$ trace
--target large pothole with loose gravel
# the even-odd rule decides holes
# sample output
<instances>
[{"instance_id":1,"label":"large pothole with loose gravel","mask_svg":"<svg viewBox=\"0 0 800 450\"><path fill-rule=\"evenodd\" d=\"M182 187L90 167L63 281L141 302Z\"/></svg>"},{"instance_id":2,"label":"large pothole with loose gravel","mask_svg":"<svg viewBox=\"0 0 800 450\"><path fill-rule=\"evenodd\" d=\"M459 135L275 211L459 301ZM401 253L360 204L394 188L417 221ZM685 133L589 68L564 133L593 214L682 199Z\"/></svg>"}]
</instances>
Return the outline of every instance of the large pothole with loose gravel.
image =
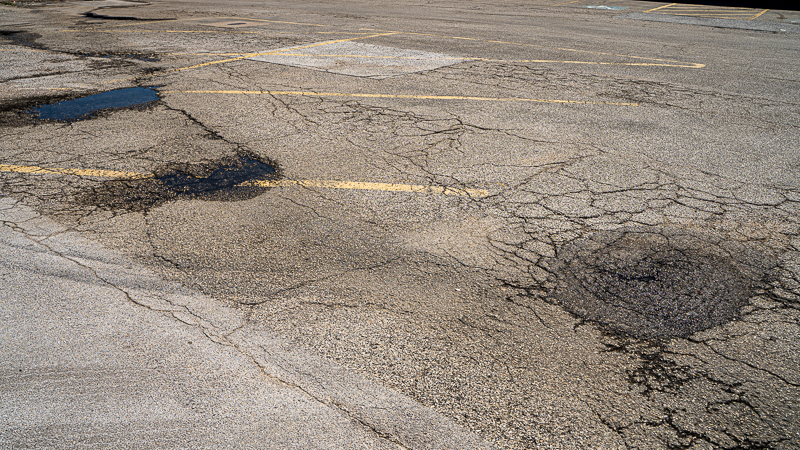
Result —
<instances>
[{"instance_id":1,"label":"large pothole with loose gravel","mask_svg":"<svg viewBox=\"0 0 800 450\"><path fill-rule=\"evenodd\" d=\"M748 252L744 247L691 232L655 228L651 229L628 229L600 232L564 245L550 265L556 281L549 298L581 318L598 323L615 332L646 339L685 337L736 319L763 279L769 264L767 256L753 251Z\"/></svg>"}]
</instances>

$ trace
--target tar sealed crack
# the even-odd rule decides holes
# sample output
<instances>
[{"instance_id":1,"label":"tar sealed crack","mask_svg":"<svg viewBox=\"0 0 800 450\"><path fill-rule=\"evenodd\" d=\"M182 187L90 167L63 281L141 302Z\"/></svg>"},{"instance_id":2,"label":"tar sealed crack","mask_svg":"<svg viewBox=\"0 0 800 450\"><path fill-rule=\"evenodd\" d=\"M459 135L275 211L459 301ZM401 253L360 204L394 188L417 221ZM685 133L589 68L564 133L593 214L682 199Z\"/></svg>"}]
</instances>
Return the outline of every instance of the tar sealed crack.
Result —
<instances>
[{"instance_id":1,"label":"tar sealed crack","mask_svg":"<svg viewBox=\"0 0 800 450\"><path fill-rule=\"evenodd\" d=\"M661 229L624 229L596 233L587 238L574 241L562 247L551 266L556 278L555 288L550 298L581 318L601 324L616 332L644 339L682 337L726 323L740 316L740 311L754 294L759 278L765 281L764 268L770 265L765 261L737 261L729 252L711 244L701 236Z\"/></svg>"},{"instance_id":2,"label":"tar sealed crack","mask_svg":"<svg viewBox=\"0 0 800 450\"><path fill-rule=\"evenodd\" d=\"M187 164L173 165L156 171L153 177L138 179L115 180L107 181L79 197L80 203L106 210L119 210L142 211L177 198L188 198L213 201L239 201L257 197L269 187L257 181L275 180L279 175L275 165L248 154L242 153L236 156L205 164Z\"/></svg>"}]
</instances>

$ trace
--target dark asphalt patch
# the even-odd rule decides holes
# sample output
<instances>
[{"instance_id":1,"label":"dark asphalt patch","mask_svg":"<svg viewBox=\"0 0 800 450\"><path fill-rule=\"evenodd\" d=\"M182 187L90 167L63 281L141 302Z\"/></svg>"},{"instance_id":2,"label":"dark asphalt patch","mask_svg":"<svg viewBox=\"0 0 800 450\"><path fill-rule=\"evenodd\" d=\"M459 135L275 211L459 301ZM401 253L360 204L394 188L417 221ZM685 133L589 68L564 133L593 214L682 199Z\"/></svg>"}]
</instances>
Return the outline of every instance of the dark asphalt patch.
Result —
<instances>
[{"instance_id":1,"label":"dark asphalt patch","mask_svg":"<svg viewBox=\"0 0 800 450\"><path fill-rule=\"evenodd\" d=\"M86 118L101 110L123 108L148 104L159 100L157 92L153 89L140 87L114 90L66 101L40 106L29 111L40 119L62 121L72 121Z\"/></svg>"},{"instance_id":2,"label":"dark asphalt patch","mask_svg":"<svg viewBox=\"0 0 800 450\"><path fill-rule=\"evenodd\" d=\"M171 174L158 177L157 180L176 193L203 198L210 198L221 194L228 198L241 190L248 190L249 188L239 186L240 184L248 181L269 179L276 171L275 167L248 156L240 156L231 163L213 169L201 166L200 173L195 170L178 171Z\"/></svg>"},{"instance_id":3,"label":"dark asphalt patch","mask_svg":"<svg viewBox=\"0 0 800 450\"><path fill-rule=\"evenodd\" d=\"M173 165L156 171L153 178L130 180L113 180L105 182L79 197L78 202L85 205L107 210L143 211L175 199L184 198L212 201L241 201L256 197L269 188L241 184L248 181L269 180L276 179L279 175L275 165L248 154L241 154L211 163Z\"/></svg>"},{"instance_id":4,"label":"dark asphalt patch","mask_svg":"<svg viewBox=\"0 0 800 450\"><path fill-rule=\"evenodd\" d=\"M580 318L601 324L617 333L645 339L683 337L726 323L739 317L741 308L745 306L765 277L766 269L770 264L765 255L733 255L730 248L696 234L662 229L624 230L600 232L563 246L550 266L557 282L549 298Z\"/></svg>"},{"instance_id":5,"label":"dark asphalt patch","mask_svg":"<svg viewBox=\"0 0 800 450\"><path fill-rule=\"evenodd\" d=\"M1 36L9 40L15 45L19 45L39 49L43 48L35 41L41 37L41 35L37 33L33 33L21 30L0 30L0 36Z\"/></svg>"}]
</instances>

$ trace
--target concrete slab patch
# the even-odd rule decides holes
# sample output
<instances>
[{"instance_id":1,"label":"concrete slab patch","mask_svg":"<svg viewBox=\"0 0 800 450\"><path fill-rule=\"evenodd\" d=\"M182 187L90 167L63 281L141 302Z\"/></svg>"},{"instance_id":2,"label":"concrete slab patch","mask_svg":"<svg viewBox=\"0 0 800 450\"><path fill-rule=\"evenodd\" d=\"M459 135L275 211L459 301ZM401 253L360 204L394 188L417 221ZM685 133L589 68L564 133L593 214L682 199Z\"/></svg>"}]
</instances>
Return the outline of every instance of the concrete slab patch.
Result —
<instances>
[{"instance_id":1,"label":"concrete slab patch","mask_svg":"<svg viewBox=\"0 0 800 450\"><path fill-rule=\"evenodd\" d=\"M249 58L253 60L361 77L384 78L405 74L431 70L461 62L468 59L435 53L403 49L351 42L338 42L325 45L308 46L304 48L295 48L278 49L268 54Z\"/></svg>"}]
</instances>

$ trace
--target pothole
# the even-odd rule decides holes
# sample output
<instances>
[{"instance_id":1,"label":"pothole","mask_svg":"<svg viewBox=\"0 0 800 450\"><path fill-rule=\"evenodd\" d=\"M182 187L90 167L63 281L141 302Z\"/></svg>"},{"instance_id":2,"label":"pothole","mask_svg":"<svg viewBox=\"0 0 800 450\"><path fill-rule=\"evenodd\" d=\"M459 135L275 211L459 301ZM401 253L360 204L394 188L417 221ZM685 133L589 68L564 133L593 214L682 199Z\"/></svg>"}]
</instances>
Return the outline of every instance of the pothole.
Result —
<instances>
[{"instance_id":1,"label":"pothole","mask_svg":"<svg viewBox=\"0 0 800 450\"><path fill-rule=\"evenodd\" d=\"M39 119L61 121L74 121L89 117L99 111L104 110L146 105L159 100L158 93L154 89L141 87L118 89L88 96L40 106L29 111Z\"/></svg>"},{"instance_id":2,"label":"pothole","mask_svg":"<svg viewBox=\"0 0 800 450\"><path fill-rule=\"evenodd\" d=\"M615 332L646 339L683 337L726 323L739 317L741 308L746 305L774 263L767 254L759 254L739 246L683 231L660 229L635 230L625 229L597 233L587 238L574 241L562 247L550 265L557 282L549 298L583 319L601 324Z\"/></svg>"},{"instance_id":3,"label":"pothole","mask_svg":"<svg viewBox=\"0 0 800 450\"><path fill-rule=\"evenodd\" d=\"M153 177L139 179L115 180L107 181L78 197L79 203L107 210L123 210L138 211L145 210L177 198L188 198L215 201L240 201L258 196L269 188L248 182L275 179L279 176L275 165L261 160L249 154L241 154L211 163L172 165L156 171Z\"/></svg>"}]
</instances>

